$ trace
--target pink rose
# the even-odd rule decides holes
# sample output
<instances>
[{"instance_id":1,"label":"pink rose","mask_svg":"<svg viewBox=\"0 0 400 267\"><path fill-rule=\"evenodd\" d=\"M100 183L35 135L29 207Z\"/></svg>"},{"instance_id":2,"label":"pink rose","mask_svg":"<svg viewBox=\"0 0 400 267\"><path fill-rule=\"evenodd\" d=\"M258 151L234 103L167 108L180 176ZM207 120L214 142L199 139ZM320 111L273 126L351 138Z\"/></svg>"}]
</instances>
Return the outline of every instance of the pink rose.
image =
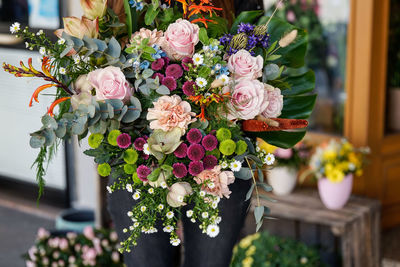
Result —
<instances>
[{"instance_id":1,"label":"pink rose","mask_svg":"<svg viewBox=\"0 0 400 267\"><path fill-rule=\"evenodd\" d=\"M156 129L160 129L166 132L171 130L176 127L186 130L189 124L197 120L191 118L197 115L193 112L191 112L191 107L189 103L183 100L177 95L173 95L171 96L164 96L160 97L157 101L153 103L154 108L148 108L147 120L151 121L150 124L150 128L154 130Z\"/></svg>"},{"instance_id":2,"label":"pink rose","mask_svg":"<svg viewBox=\"0 0 400 267\"><path fill-rule=\"evenodd\" d=\"M257 80L241 80L235 87L231 97L230 108L230 114L228 114L228 119L239 119L248 120L254 118L267 108L268 104L268 98L267 92L264 88L264 84Z\"/></svg>"},{"instance_id":3,"label":"pink rose","mask_svg":"<svg viewBox=\"0 0 400 267\"><path fill-rule=\"evenodd\" d=\"M274 88L273 86L265 84L265 88L268 96L267 98L268 104L264 111L262 113L263 116L267 118L276 118L280 116L283 108L283 97L281 94L281 90L278 88Z\"/></svg>"},{"instance_id":4,"label":"pink rose","mask_svg":"<svg viewBox=\"0 0 400 267\"><path fill-rule=\"evenodd\" d=\"M231 192L227 186L233 183L235 179L233 172L229 171L225 171L221 172L221 166L216 166L210 170L205 170L195 177L194 176L194 180L199 184L204 184L203 189L209 193L216 196L229 198ZM212 187L207 185L213 183Z\"/></svg>"},{"instance_id":5,"label":"pink rose","mask_svg":"<svg viewBox=\"0 0 400 267\"><path fill-rule=\"evenodd\" d=\"M227 66L230 72L233 73L235 80L248 79L256 79L262 76L263 63L263 59L261 56L253 57L248 51L244 50L240 50L234 54L229 57Z\"/></svg>"},{"instance_id":6,"label":"pink rose","mask_svg":"<svg viewBox=\"0 0 400 267\"><path fill-rule=\"evenodd\" d=\"M164 39L162 44L162 48L167 54L170 58L174 60L179 61L186 57L190 57L194 54L194 50L195 46L199 41L199 27L195 24L183 19L178 19L175 23L171 23L164 34Z\"/></svg>"},{"instance_id":7,"label":"pink rose","mask_svg":"<svg viewBox=\"0 0 400 267\"><path fill-rule=\"evenodd\" d=\"M94 239L95 238L95 234L93 228L90 226L88 226L84 228L83 233L86 238L90 240Z\"/></svg>"},{"instance_id":8,"label":"pink rose","mask_svg":"<svg viewBox=\"0 0 400 267\"><path fill-rule=\"evenodd\" d=\"M87 78L96 91L96 100L114 99L118 99L122 100L127 101L132 94L132 89L121 70L117 67L109 66L103 69L98 69L89 73Z\"/></svg>"},{"instance_id":9,"label":"pink rose","mask_svg":"<svg viewBox=\"0 0 400 267\"><path fill-rule=\"evenodd\" d=\"M133 34L131 39L131 43L132 43L136 42L139 46L140 45L142 40L146 38L148 38L149 39L148 46L152 46L154 44L161 45L162 37L163 37L163 33L162 31L158 31L155 29L152 31L148 29L144 28L141 28L141 29Z\"/></svg>"},{"instance_id":10,"label":"pink rose","mask_svg":"<svg viewBox=\"0 0 400 267\"><path fill-rule=\"evenodd\" d=\"M291 158L293 154L293 150L291 148L287 149L278 148L274 151L274 155L278 158L285 159L289 159Z\"/></svg>"}]
</instances>

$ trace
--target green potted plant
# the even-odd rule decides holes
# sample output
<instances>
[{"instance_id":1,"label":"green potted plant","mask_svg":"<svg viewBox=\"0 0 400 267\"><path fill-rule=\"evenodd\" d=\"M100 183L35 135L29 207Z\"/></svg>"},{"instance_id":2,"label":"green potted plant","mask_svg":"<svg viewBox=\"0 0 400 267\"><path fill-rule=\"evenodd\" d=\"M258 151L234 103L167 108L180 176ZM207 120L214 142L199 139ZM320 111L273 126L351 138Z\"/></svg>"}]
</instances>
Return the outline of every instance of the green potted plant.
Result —
<instances>
[{"instance_id":1,"label":"green potted plant","mask_svg":"<svg viewBox=\"0 0 400 267\"><path fill-rule=\"evenodd\" d=\"M389 90L388 93L388 129L396 131L400 131L400 3L397 1L391 1L391 10L389 40L388 65L388 76L387 81Z\"/></svg>"}]
</instances>

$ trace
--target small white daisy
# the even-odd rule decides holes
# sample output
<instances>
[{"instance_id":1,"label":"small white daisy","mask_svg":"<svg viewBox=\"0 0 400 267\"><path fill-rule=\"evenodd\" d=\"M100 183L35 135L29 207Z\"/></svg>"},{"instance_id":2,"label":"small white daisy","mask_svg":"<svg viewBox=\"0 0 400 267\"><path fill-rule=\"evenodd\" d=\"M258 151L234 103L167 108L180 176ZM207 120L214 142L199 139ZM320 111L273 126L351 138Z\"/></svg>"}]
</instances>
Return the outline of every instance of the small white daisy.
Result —
<instances>
[{"instance_id":1,"label":"small white daisy","mask_svg":"<svg viewBox=\"0 0 400 267\"><path fill-rule=\"evenodd\" d=\"M134 226L133 225L129 227L129 230L133 231L134 230Z\"/></svg>"},{"instance_id":2,"label":"small white daisy","mask_svg":"<svg viewBox=\"0 0 400 267\"><path fill-rule=\"evenodd\" d=\"M224 75L221 75L217 78L220 80L225 84L223 85L227 85L229 83L230 79L227 75L223 74Z\"/></svg>"},{"instance_id":3,"label":"small white daisy","mask_svg":"<svg viewBox=\"0 0 400 267\"><path fill-rule=\"evenodd\" d=\"M76 65L80 63L81 59L80 59L79 55L77 55L73 56L74 63L76 64Z\"/></svg>"},{"instance_id":4,"label":"small white daisy","mask_svg":"<svg viewBox=\"0 0 400 267\"><path fill-rule=\"evenodd\" d=\"M207 234L208 236L213 238L217 236L218 235L220 230L218 225L209 225L207 228Z\"/></svg>"},{"instance_id":5,"label":"small white daisy","mask_svg":"<svg viewBox=\"0 0 400 267\"><path fill-rule=\"evenodd\" d=\"M128 211L127 213L128 217L132 217L133 216L133 212L132 211Z\"/></svg>"},{"instance_id":6,"label":"small white daisy","mask_svg":"<svg viewBox=\"0 0 400 267\"><path fill-rule=\"evenodd\" d=\"M60 45L61 45L65 44L66 40L62 38L61 38L56 42Z\"/></svg>"},{"instance_id":7,"label":"small white daisy","mask_svg":"<svg viewBox=\"0 0 400 267\"><path fill-rule=\"evenodd\" d=\"M215 196L214 202L216 202L218 204L220 202L221 198L217 196L216 198Z\"/></svg>"},{"instance_id":8,"label":"small white daisy","mask_svg":"<svg viewBox=\"0 0 400 267\"><path fill-rule=\"evenodd\" d=\"M127 227L126 229L125 227L123 230L124 233L127 233L128 231Z\"/></svg>"},{"instance_id":9,"label":"small white daisy","mask_svg":"<svg viewBox=\"0 0 400 267\"><path fill-rule=\"evenodd\" d=\"M221 168L224 169L228 168L228 163L224 161L224 162L221 163Z\"/></svg>"},{"instance_id":10,"label":"small white daisy","mask_svg":"<svg viewBox=\"0 0 400 267\"><path fill-rule=\"evenodd\" d=\"M259 157L263 157L265 155L262 151L259 155Z\"/></svg>"},{"instance_id":11,"label":"small white daisy","mask_svg":"<svg viewBox=\"0 0 400 267\"><path fill-rule=\"evenodd\" d=\"M147 208L146 206L141 206L140 210L142 211L140 212L144 212L148 209Z\"/></svg>"},{"instance_id":12,"label":"small white daisy","mask_svg":"<svg viewBox=\"0 0 400 267\"><path fill-rule=\"evenodd\" d=\"M164 209L164 205L163 204L159 204L158 207L159 210L163 210Z\"/></svg>"},{"instance_id":13,"label":"small white daisy","mask_svg":"<svg viewBox=\"0 0 400 267\"><path fill-rule=\"evenodd\" d=\"M40 54L44 56L45 54L46 56L46 49L44 47L40 47L39 52Z\"/></svg>"},{"instance_id":14,"label":"small white daisy","mask_svg":"<svg viewBox=\"0 0 400 267\"><path fill-rule=\"evenodd\" d=\"M43 35L44 34L43 30L39 30L36 34L38 36Z\"/></svg>"},{"instance_id":15,"label":"small white daisy","mask_svg":"<svg viewBox=\"0 0 400 267\"><path fill-rule=\"evenodd\" d=\"M196 83L200 88L204 88L207 84L207 80L201 77L199 77L196 79Z\"/></svg>"},{"instance_id":16,"label":"small white daisy","mask_svg":"<svg viewBox=\"0 0 400 267\"><path fill-rule=\"evenodd\" d=\"M256 152L260 152L261 148L260 150L260 147L257 146L256 148Z\"/></svg>"},{"instance_id":17,"label":"small white daisy","mask_svg":"<svg viewBox=\"0 0 400 267\"><path fill-rule=\"evenodd\" d=\"M215 209L218 207L218 203L214 202L211 204L211 206L214 210Z\"/></svg>"},{"instance_id":18,"label":"small white daisy","mask_svg":"<svg viewBox=\"0 0 400 267\"><path fill-rule=\"evenodd\" d=\"M212 189L215 188L215 183L214 182L210 182L209 184L208 182L208 188Z\"/></svg>"},{"instance_id":19,"label":"small white daisy","mask_svg":"<svg viewBox=\"0 0 400 267\"><path fill-rule=\"evenodd\" d=\"M181 196L181 195L177 197L177 199L179 202L183 202L184 200L184 196Z\"/></svg>"},{"instance_id":20,"label":"small white daisy","mask_svg":"<svg viewBox=\"0 0 400 267\"><path fill-rule=\"evenodd\" d=\"M134 196L132 196L134 200L138 200L140 197L140 193L141 192L137 191L132 195Z\"/></svg>"},{"instance_id":21,"label":"small white daisy","mask_svg":"<svg viewBox=\"0 0 400 267\"><path fill-rule=\"evenodd\" d=\"M65 75L66 73L66 69L62 67L61 67L59 71L59 73Z\"/></svg>"},{"instance_id":22,"label":"small white daisy","mask_svg":"<svg viewBox=\"0 0 400 267\"><path fill-rule=\"evenodd\" d=\"M218 224L222 221L222 219L219 215L215 220L215 223Z\"/></svg>"},{"instance_id":23,"label":"small white daisy","mask_svg":"<svg viewBox=\"0 0 400 267\"><path fill-rule=\"evenodd\" d=\"M273 154L269 153L268 153L266 157L264 159L264 163L268 165L270 165L274 164L275 160L275 156Z\"/></svg>"},{"instance_id":24,"label":"small white daisy","mask_svg":"<svg viewBox=\"0 0 400 267\"><path fill-rule=\"evenodd\" d=\"M206 193L205 191L200 191L200 196L203 197L207 194Z\"/></svg>"},{"instance_id":25,"label":"small white daisy","mask_svg":"<svg viewBox=\"0 0 400 267\"><path fill-rule=\"evenodd\" d=\"M194 223L196 223L196 220L193 218L191 218L191 222Z\"/></svg>"},{"instance_id":26,"label":"small white daisy","mask_svg":"<svg viewBox=\"0 0 400 267\"><path fill-rule=\"evenodd\" d=\"M149 145L146 143L145 145L144 143L143 149L143 153L147 154L145 155L150 155Z\"/></svg>"},{"instance_id":27,"label":"small white daisy","mask_svg":"<svg viewBox=\"0 0 400 267\"><path fill-rule=\"evenodd\" d=\"M160 183L160 186L164 189L168 187L166 182L164 181Z\"/></svg>"},{"instance_id":28,"label":"small white daisy","mask_svg":"<svg viewBox=\"0 0 400 267\"><path fill-rule=\"evenodd\" d=\"M149 190L148 188L148 193L151 194L155 193L154 192L154 188L150 188Z\"/></svg>"},{"instance_id":29,"label":"small white daisy","mask_svg":"<svg viewBox=\"0 0 400 267\"><path fill-rule=\"evenodd\" d=\"M194 53L192 60L193 58L193 62L195 65L199 65L203 64L204 60L203 55L196 53L195 55Z\"/></svg>"},{"instance_id":30,"label":"small white daisy","mask_svg":"<svg viewBox=\"0 0 400 267\"><path fill-rule=\"evenodd\" d=\"M29 48L29 44L30 43L26 42L25 43L26 48Z\"/></svg>"},{"instance_id":31,"label":"small white daisy","mask_svg":"<svg viewBox=\"0 0 400 267\"><path fill-rule=\"evenodd\" d=\"M208 212L202 212L201 217L202 215L202 218L206 219L206 218L210 217L209 216Z\"/></svg>"},{"instance_id":32,"label":"small white daisy","mask_svg":"<svg viewBox=\"0 0 400 267\"><path fill-rule=\"evenodd\" d=\"M107 186L106 188L109 194L110 193L111 194L113 192L110 186Z\"/></svg>"},{"instance_id":33,"label":"small white daisy","mask_svg":"<svg viewBox=\"0 0 400 267\"><path fill-rule=\"evenodd\" d=\"M180 239L176 238L172 239L171 238L170 242L173 246L177 246L181 243Z\"/></svg>"},{"instance_id":34,"label":"small white daisy","mask_svg":"<svg viewBox=\"0 0 400 267\"><path fill-rule=\"evenodd\" d=\"M217 71L221 69L222 68L221 64L217 63L219 64L216 64L214 68L216 69L214 70L218 70Z\"/></svg>"},{"instance_id":35,"label":"small white daisy","mask_svg":"<svg viewBox=\"0 0 400 267\"><path fill-rule=\"evenodd\" d=\"M128 192L132 193L133 191L132 185L131 184L127 184L126 187L125 187Z\"/></svg>"},{"instance_id":36,"label":"small white daisy","mask_svg":"<svg viewBox=\"0 0 400 267\"><path fill-rule=\"evenodd\" d=\"M174 227L170 225L168 225L164 227L163 230L164 232L171 233L174 229Z\"/></svg>"},{"instance_id":37,"label":"small white daisy","mask_svg":"<svg viewBox=\"0 0 400 267\"><path fill-rule=\"evenodd\" d=\"M135 222L133 225L134 228L136 228L140 225L139 222Z\"/></svg>"},{"instance_id":38,"label":"small white daisy","mask_svg":"<svg viewBox=\"0 0 400 267\"><path fill-rule=\"evenodd\" d=\"M20 29L20 23L16 22L14 23L10 26L10 32L13 34L19 31Z\"/></svg>"},{"instance_id":39,"label":"small white daisy","mask_svg":"<svg viewBox=\"0 0 400 267\"><path fill-rule=\"evenodd\" d=\"M234 161L230 164L230 169L235 172L241 171L240 170L242 166L242 163L239 161L236 160Z\"/></svg>"},{"instance_id":40,"label":"small white daisy","mask_svg":"<svg viewBox=\"0 0 400 267\"><path fill-rule=\"evenodd\" d=\"M190 218L193 216L193 210L188 210L186 211L186 215L189 219Z\"/></svg>"},{"instance_id":41,"label":"small white daisy","mask_svg":"<svg viewBox=\"0 0 400 267\"><path fill-rule=\"evenodd\" d=\"M166 216L168 219L172 219L174 217L174 213L172 211L168 211L170 212L167 212Z\"/></svg>"}]
</instances>

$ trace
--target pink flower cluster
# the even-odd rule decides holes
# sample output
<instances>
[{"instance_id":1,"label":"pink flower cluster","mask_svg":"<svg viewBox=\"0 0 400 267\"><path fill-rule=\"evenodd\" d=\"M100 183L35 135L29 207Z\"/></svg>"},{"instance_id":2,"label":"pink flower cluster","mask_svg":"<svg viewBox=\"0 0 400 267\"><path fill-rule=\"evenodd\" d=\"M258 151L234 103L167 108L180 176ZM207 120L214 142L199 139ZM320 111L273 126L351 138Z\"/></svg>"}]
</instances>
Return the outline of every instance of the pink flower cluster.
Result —
<instances>
[{"instance_id":1,"label":"pink flower cluster","mask_svg":"<svg viewBox=\"0 0 400 267\"><path fill-rule=\"evenodd\" d=\"M199 175L202 171L212 169L218 164L217 158L213 155L206 155L206 151L211 151L215 149L218 145L218 141L215 136L210 134L203 136L200 130L193 128L188 131L186 135L186 139L187 143L183 143L175 150L174 154L177 158L182 159L188 158L190 162L187 167L184 163L175 163L173 166L173 173L177 178L181 178L185 177L188 173L193 176Z\"/></svg>"},{"instance_id":2,"label":"pink flower cluster","mask_svg":"<svg viewBox=\"0 0 400 267\"><path fill-rule=\"evenodd\" d=\"M152 70L157 71L153 76L153 78L159 77L158 78L160 82L160 83L164 85L169 88L170 91L176 90L177 86L177 80L181 78L183 75L183 69L181 65L177 64L170 64L169 65L170 61L168 57L163 57L152 62L151 66Z\"/></svg>"}]
</instances>

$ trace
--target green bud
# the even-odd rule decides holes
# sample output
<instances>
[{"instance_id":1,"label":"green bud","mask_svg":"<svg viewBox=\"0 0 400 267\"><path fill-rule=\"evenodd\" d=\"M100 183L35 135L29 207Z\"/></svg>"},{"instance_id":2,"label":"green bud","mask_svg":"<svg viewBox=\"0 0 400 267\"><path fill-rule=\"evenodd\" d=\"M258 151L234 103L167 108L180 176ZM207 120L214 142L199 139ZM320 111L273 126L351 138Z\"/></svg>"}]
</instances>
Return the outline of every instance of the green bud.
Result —
<instances>
[{"instance_id":1,"label":"green bud","mask_svg":"<svg viewBox=\"0 0 400 267\"><path fill-rule=\"evenodd\" d=\"M135 184L141 184L142 182L139 178L137 172L135 172L132 176L132 180L133 180Z\"/></svg>"},{"instance_id":2,"label":"green bud","mask_svg":"<svg viewBox=\"0 0 400 267\"><path fill-rule=\"evenodd\" d=\"M109 176L111 172L111 167L108 163L104 163L97 166L99 167L97 169L100 176L105 177Z\"/></svg>"},{"instance_id":3,"label":"green bud","mask_svg":"<svg viewBox=\"0 0 400 267\"><path fill-rule=\"evenodd\" d=\"M236 148L236 144L233 140L229 139L222 141L219 146L219 149L222 154L228 156L232 155L235 152Z\"/></svg>"},{"instance_id":4,"label":"green bud","mask_svg":"<svg viewBox=\"0 0 400 267\"><path fill-rule=\"evenodd\" d=\"M109 144L115 146L117 146L117 137L122 133L118 130L111 130L113 131L109 132L108 137L107 139Z\"/></svg>"},{"instance_id":5,"label":"green bud","mask_svg":"<svg viewBox=\"0 0 400 267\"><path fill-rule=\"evenodd\" d=\"M104 136L102 134L98 133L96 134L91 134L88 139L88 143L91 148L95 149L99 147L104 138Z\"/></svg>"},{"instance_id":6,"label":"green bud","mask_svg":"<svg viewBox=\"0 0 400 267\"><path fill-rule=\"evenodd\" d=\"M125 164L124 167L124 172L127 174L131 174L135 173L137 168L136 165L130 164Z\"/></svg>"},{"instance_id":7,"label":"green bud","mask_svg":"<svg viewBox=\"0 0 400 267\"><path fill-rule=\"evenodd\" d=\"M244 154L247 150L248 147L246 142L243 140L238 140L240 141L236 142L236 149L235 153L238 155L240 155Z\"/></svg>"},{"instance_id":8,"label":"green bud","mask_svg":"<svg viewBox=\"0 0 400 267\"><path fill-rule=\"evenodd\" d=\"M138 155L137 151L131 148L125 151L124 154L123 158L126 163L130 164L134 164L136 163L138 159Z\"/></svg>"},{"instance_id":9,"label":"green bud","mask_svg":"<svg viewBox=\"0 0 400 267\"><path fill-rule=\"evenodd\" d=\"M231 139L232 135L230 130L226 128L221 128L217 130L216 135L217 138L220 142L227 139Z\"/></svg>"}]
</instances>

